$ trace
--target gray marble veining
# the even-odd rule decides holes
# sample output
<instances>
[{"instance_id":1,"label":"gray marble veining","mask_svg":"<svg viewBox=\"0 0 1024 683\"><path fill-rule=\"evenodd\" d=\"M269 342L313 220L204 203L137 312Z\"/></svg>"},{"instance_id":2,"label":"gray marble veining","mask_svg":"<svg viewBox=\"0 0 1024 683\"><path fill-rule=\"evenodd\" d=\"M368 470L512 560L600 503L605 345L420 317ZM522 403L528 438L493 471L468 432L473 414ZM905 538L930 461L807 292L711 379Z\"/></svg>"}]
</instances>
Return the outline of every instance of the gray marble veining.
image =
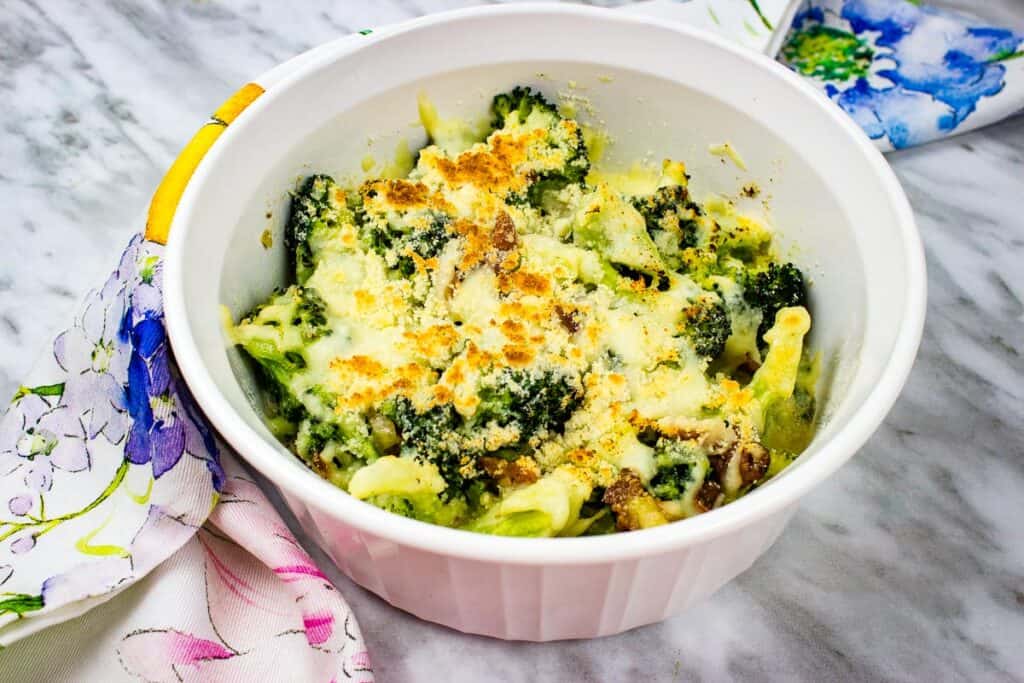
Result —
<instances>
[{"instance_id":1,"label":"gray marble veining","mask_svg":"<svg viewBox=\"0 0 1024 683\"><path fill-rule=\"evenodd\" d=\"M916 211L929 259L930 304L922 350L906 390L885 424L854 460L808 498L781 540L749 572L682 618L599 641L546 644L506 643L458 634L398 612L334 572L333 577L358 613L382 681L440 680L575 681L680 680L1024 680L1024 135L1024 117L982 131L890 157ZM12 393L21 374L87 289L103 281L165 168L208 113L241 82L293 54L346 32L469 3L452 0L275 3L194 1L79 3L68 1L5 0L0 7L0 363L0 394ZM940 4L977 9L996 19L1024 24L1022 0L946 0Z\"/></svg>"}]
</instances>

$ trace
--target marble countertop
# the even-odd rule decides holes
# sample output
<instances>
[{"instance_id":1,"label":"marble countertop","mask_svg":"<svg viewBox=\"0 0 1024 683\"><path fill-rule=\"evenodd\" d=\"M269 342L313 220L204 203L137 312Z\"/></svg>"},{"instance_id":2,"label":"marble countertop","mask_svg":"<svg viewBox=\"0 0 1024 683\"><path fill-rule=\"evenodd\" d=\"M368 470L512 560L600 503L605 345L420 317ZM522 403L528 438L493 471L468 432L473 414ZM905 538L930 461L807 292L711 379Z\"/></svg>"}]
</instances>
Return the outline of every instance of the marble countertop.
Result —
<instances>
[{"instance_id":1,"label":"marble countertop","mask_svg":"<svg viewBox=\"0 0 1024 683\"><path fill-rule=\"evenodd\" d=\"M542 644L506 643L457 633L422 622L389 606L334 572L333 577L358 614L381 681L560 680L1024 680L1024 209L1024 116L981 131L889 157L914 206L928 254L930 301L921 354L904 393L883 426L856 458L807 499L783 537L753 568L704 605L668 622L597 641ZM0 315L0 395L13 393L19 377L88 288L103 282L162 174L200 122L237 86L280 60L344 33L468 3L444 0L278 3L267 0L79 3L61 0L5 0L0 11ZM994 18L1024 21L1020 0L985 2L985 11ZM943 5L975 7L971 0L944 1Z\"/></svg>"}]
</instances>

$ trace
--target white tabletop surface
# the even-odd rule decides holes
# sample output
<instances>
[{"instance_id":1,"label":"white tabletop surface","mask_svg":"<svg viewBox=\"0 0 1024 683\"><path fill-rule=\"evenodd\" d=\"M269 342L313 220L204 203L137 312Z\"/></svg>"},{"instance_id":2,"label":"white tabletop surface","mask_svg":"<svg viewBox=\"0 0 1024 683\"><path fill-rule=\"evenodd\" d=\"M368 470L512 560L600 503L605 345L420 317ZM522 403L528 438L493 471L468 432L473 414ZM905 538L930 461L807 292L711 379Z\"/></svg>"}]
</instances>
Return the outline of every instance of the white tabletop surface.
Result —
<instances>
[{"instance_id":1,"label":"white tabletop surface","mask_svg":"<svg viewBox=\"0 0 1024 683\"><path fill-rule=\"evenodd\" d=\"M906 390L882 428L855 459L808 498L779 542L746 573L709 601L680 618L598 641L543 644L509 643L462 635L408 616L332 573L360 620L382 681L880 680L1024 680L1024 166L1024 117L985 130L890 156L916 212L927 250L930 302L921 353ZM135 222L164 171L207 114L238 86L275 63L341 34L469 3L438 0L281 2L192 0L92 3L52 0L2 0L0 15L0 394L12 394L22 373L87 290L103 281L129 237L142 227ZM980 8L994 18L1024 25L1024 0L944 1L940 5Z\"/></svg>"}]
</instances>

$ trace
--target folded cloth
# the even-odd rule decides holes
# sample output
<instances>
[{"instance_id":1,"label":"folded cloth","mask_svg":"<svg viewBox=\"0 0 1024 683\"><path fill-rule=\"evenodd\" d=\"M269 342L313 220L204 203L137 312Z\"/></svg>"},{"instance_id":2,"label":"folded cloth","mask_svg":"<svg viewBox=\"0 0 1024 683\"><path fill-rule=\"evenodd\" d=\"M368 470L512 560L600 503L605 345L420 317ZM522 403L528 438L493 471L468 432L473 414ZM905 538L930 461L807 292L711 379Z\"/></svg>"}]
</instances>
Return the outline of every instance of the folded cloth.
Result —
<instances>
[{"instance_id":1,"label":"folded cloth","mask_svg":"<svg viewBox=\"0 0 1024 683\"><path fill-rule=\"evenodd\" d=\"M0 658L0 680L118 680L178 681L183 680L264 680L272 670L274 680L317 681L372 681L369 659L354 617L343 599L300 547L276 511L205 422L174 366L163 325L161 284L163 246L139 236L132 240L104 287L89 295L73 325L56 337L50 354L34 369L0 422L0 606L0 644L7 645L27 634L87 612L129 586L132 594L7 650ZM274 664L287 651L287 665ZM56 650L77 656L52 657Z\"/></svg>"},{"instance_id":2,"label":"folded cloth","mask_svg":"<svg viewBox=\"0 0 1024 683\"><path fill-rule=\"evenodd\" d=\"M705 29L742 46L775 57L815 85L847 112L883 151L905 148L976 129L1024 111L1024 32L992 26L979 18L929 5L917 0L651 0L623 8L630 13L672 20Z\"/></svg>"},{"instance_id":3,"label":"folded cloth","mask_svg":"<svg viewBox=\"0 0 1024 683\"><path fill-rule=\"evenodd\" d=\"M994 27L977 18L907 0L809 0L800 7L779 56L781 61L816 84L863 128L882 150L905 148L988 125L1024 110L1024 33L1007 28Z\"/></svg>"}]
</instances>

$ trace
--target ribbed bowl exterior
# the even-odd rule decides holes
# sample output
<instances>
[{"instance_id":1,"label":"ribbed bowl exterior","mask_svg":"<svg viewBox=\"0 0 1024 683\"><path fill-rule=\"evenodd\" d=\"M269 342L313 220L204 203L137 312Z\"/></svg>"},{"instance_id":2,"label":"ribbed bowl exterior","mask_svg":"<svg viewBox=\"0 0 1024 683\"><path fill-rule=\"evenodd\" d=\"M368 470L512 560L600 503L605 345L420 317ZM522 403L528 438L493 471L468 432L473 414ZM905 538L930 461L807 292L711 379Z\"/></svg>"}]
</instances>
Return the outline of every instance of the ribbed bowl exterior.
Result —
<instances>
[{"instance_id":1,"label":"ribbed bowl exterior","mask_svg":"<svg viewBox=\"0 0 1024 683\"><path fill-rule=\"evenodd\" d=\"M284 493L286 501L307 534L317 542L346 576L395 606L420 618L461 631L508 640L546 641L607 636L679 615L748 568L779 536L796 508L792 505L723 536L656 555L612 562L552 565L520 564L474 560L431 553L361 531Z\"/></svg>"},{"instance_id":2,"label":"ribbed bowl exterior","mask_svg":"<svg viewBox=\"0 0 1024 683\"><path fill-rule=\"evenodd\" d=\"M290 505L306 530L352 579L403 610L459 630L502 638L540 641L610 635L680 613L749 567L780 534L800 497L816 487L859 449L889 411L909 373L921 336L926 305L924 254L911 209L895 175L853 121L801 78L776 63L685 28L572 4L536 6L513 4L427 17L366 38L364 43L338 43L309 54L230 125L196 170L176 210L164 268L165 316L176 360L198 403L225 440L266 478L287 493ZM814 346L832 360L824 418L813 442L787 472L726 508L668 527L600 539L548 541L479 538L384 513L349 496L290 457L267 428L259 408L256 378L235 349L225 350L223 306L239 317L287 278L284 232L288 190L312 168L359 174L368 133L394 131L378 139L379 151L404 141L418 92L429 92L445 115L473 112L468 98L521 82L552 90L560 82L594 83L585 93L604 127L615 132L619 160L640 159L655 149L686 161L693 178L715 193L735 191L737 168L706 152L708 144L729 140L761 187L770 187L771 211L785 245L796 245L813 273ZM267 206L274 206L272 249L256 237L267 227Z\"/></svg>"}]
</instances>

